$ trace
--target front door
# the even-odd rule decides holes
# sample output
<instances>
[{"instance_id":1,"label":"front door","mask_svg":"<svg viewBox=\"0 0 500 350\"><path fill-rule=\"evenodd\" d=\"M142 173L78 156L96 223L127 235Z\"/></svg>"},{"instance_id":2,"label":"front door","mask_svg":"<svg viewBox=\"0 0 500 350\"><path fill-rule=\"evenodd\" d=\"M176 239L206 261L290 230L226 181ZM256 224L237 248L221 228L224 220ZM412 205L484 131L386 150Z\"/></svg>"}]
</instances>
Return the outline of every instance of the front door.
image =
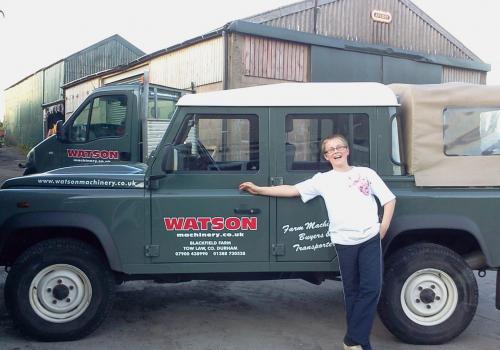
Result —
<instances>
[{"instance_id":1,"label":"front door","mask_svg":"<svg viewBox=\"0 0 500 350\"><path fill-rule=\"evenodd\" d=\"M97 95L85 102L75 113L67 123L67 142L63 143L58 142L58 148L55 161L58 167L78 165L104 164L131 160L131 119L133 111L136 108L133 95L126 93L118 93L111 95Z\"/></svg>"},{"instance_id":2,"label":"front door","mask_svg":"<svg viewBox=\"0 0 500 350\"><path fill-rule=\"evenodd\" d=\"M317 173L331 170L331 166L323 157L320 150L321 139L333 134L342 134L348 139L351 146L350 165L369 166L370 162L369 146L370 142L368 117L371 110L367 108L317 108L275 108L271 110L271 134L282 136L273 138L271 147L275 158L275 172L277 180L292 185L311 177ZM323 198L318 197L305 204L298 198L277 198L276 244L278 248L277 261L300 261L323 262L332 261L335 256L335 252L329 236L328 229L329 222Z\"/></svg>"},{"instance_id":3,"label":"front door","mask_svg":"<svg viewBox=\"0 0 500 350\"><path fill-rule=\"evenodd\" d=\"M254 196L239 191L238 186L241 182L250 181L257 183L266 183L269 175L268 150L268 122L266 110L261 108L245 109L245 114L237 110L232 111L226 108L219 111L211 108L210 113L186 113L183 118L182 125L174 141L175 153L174 166L175 170L160 181L159 189L151 191L152 231L152 245L159 248L157 256L152 259L153 263L206 263L198 266L200 272L215 271L213 266L207 263L226 263L225 272L233 269L242 270L235 263L268 263L270 254L269 219L269 197Z\"/></svg>"}]
</instances>

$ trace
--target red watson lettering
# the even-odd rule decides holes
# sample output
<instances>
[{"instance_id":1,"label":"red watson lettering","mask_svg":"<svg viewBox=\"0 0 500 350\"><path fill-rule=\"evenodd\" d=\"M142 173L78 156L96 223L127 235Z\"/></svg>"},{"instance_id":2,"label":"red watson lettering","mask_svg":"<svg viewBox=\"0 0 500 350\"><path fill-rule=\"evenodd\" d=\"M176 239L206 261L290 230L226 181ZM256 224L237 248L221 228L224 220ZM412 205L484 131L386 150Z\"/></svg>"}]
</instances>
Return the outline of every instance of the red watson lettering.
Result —
<instances>
[{"instance_id":1,"label":"red watson lettering","mask_svg":"<svg viewBox=\"0 0 500 350\"><path fill-rule=\"evenodd\" d=\"M220 231L224 229L224 218L222 217L215 217L211 219L212 230Z\"/></svg>"},{"instance_id":2,"label":"red watson lettering","mask_svg":"<svg viewBox=\"0 0 500 350\"><path fill-rule=\"evenodd\" d=\"M108 155L109 159L117 159L115 160L119 159L119 152L117 151L108 151L109 157Z\"/></svg>"},{"instance_id":3,"label":"red watson lettering","mask_svg":"<svg viewBox=\"0 0 500 350\"><path fill-rule=\"evenodd\" d=\"M171 218L170 217L166 217L165 219L164 217L164 223L167 231L180 230L181 230L183 226L184 218L175 217Z\"/></svg>"},{"instance_id":4,"label":"red watson lettering","mask_svg":"<svg viewBox=\"0 0 500 350\"><path fill-rule=\"evenodd\" d=\"M67 149L67 158L83 158L102 159L119 160L119 151L105 150L87 150L71 149Z\"/></svg>"},{"instance_id":5,"label":"red watson lettering","mask_svg":"<svg viewBox=\"0 0 500 350\"><path fill-rule=\"evenodd\" d=\"M256 231L258 224L257 217L230 217L226 218L220 217L164 217L164 223L166 231L196 231L200 230L205 231L210 229L216 231L228 230L232 231L237 230L249 230Z\"/></svg>"},{"instance_id":6,"label":"red watson lettering","mask_svg":"<svg viewBox=\"0 0 500 350\"><path fill-rule=\"evenodd\" d=\"M241 220L241 226L243 230L257 230L257 217L242 217Z\"/></svg>"},{"instance_id":7,"label":"red watson lettering","mask_svg":"<svg viewBox=\"0 0 500 350\"><path fill-rule=\"evenodd\" d=\"M241 222L239 218L237 217L230 217L226 219L225 224L227 229L230 230L237 230L240 228L241 224Z\"/></svg>"},{"instance_id":8,"label":"red watson lettering","mask_svg":"<svg viewBox=\"0 0 500 350\"><path fill-rule=\"evenodd\" d=\"M200 225L200 229L203 230L207 230L208 228L208 223L210 223L211 219L210 217L198 217L197 220L198 221Z\"/></svg>"},{"instance_id":9,"label":"red watson lettering","mask_svg":"<svg viewBox=\"0 0 500 350\"><path fill-rule=\"evenodd\" d=\"M187 230L199 230L199 228L196 218L190 217L189 217L185 219L184 225L184 229Z\"/></svg>"},{"instance_id":10,"label":"red watson lettering","mask_svg":"<svg viewBox=\"0 0 500 350\"><path fill-rule=\"evenodd\" d=\"M74 158L78 157L78 150L72 149L67 149L67 156L70 158Z\"/></svg>"}]
</instances>

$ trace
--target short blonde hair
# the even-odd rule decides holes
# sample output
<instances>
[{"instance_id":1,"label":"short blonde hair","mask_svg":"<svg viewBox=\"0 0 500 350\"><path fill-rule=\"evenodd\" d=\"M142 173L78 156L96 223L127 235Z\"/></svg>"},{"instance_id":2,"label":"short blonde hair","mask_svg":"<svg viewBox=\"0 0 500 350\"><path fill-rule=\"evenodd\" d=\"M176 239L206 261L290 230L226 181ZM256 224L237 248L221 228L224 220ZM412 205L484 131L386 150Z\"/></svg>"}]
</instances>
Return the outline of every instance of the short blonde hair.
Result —
<instances>
[{"instance_id":1,"label":"short blonde hair","mask_svg":"<svg viewBox=\"0 0 500 350\"><path fill-rule=\"evenodd\" d=\"M321 143L321 152L324 153L325 153L325 146L326 142L330 140L337 139L341 140L345 146L349 147L349 145L346 137L341 134L333 134L324 138Z\"/></svg>"}]
</instances>

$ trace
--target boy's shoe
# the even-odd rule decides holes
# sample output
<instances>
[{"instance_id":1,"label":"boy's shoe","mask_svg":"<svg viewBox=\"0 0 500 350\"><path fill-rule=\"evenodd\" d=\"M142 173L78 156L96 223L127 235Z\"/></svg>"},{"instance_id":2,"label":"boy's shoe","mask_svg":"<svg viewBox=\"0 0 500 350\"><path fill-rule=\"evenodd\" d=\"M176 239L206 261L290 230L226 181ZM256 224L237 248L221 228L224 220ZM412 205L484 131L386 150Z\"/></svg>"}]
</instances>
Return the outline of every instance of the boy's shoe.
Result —
<instances>
[{"instance_id":1,"label":"boy's shoe","mask_svg":"<svg viewBox=\"0 0 500 350\"><path fill-rule=\"evenodd\" d=\"M363 350L362 346L361 345L357 345L349 346L344 343L343 346L344 346L344 350Z\"/></svg>"}]
</instances>

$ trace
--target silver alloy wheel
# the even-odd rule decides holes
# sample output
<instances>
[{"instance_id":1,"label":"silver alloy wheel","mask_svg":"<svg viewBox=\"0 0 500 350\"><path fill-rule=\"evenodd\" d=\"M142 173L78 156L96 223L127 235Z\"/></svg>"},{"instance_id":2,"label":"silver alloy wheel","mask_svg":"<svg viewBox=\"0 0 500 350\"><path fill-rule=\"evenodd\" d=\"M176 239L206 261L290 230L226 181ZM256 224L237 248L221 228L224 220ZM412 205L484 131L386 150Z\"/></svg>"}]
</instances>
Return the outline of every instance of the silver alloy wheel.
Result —
<instances>
[{"instance_id":1,"label":"silver alloy wheel","mask_svg":"<svg viewBox=\"0 0 500 350\"><path fill-rule=\"evenodd\" d=\"M31 306L37 315L47 321L54 323L64 323L69 322L77 318L85 312L89 305L92 297L92 289L90 281L84 272L74 266L65 264L56 264L47 267L40 271L33 279L29 290L29 299Z\"/></svg>"},{"instance_id":2,"label":"silver alloy wheel","mask_svg":"<svg viewBox=\"0 0 500 350\"><path fill-rule=\"evenodd\" d=\"M458 291L455 283L449 275L440 270L430 268L417 271L410 276L405 282L401 291L401 304L404 312L409 319L418 324L424 326L432 326L440 324L448 320L455 310L458 302Z\"/></svg>"}]
</instances>

